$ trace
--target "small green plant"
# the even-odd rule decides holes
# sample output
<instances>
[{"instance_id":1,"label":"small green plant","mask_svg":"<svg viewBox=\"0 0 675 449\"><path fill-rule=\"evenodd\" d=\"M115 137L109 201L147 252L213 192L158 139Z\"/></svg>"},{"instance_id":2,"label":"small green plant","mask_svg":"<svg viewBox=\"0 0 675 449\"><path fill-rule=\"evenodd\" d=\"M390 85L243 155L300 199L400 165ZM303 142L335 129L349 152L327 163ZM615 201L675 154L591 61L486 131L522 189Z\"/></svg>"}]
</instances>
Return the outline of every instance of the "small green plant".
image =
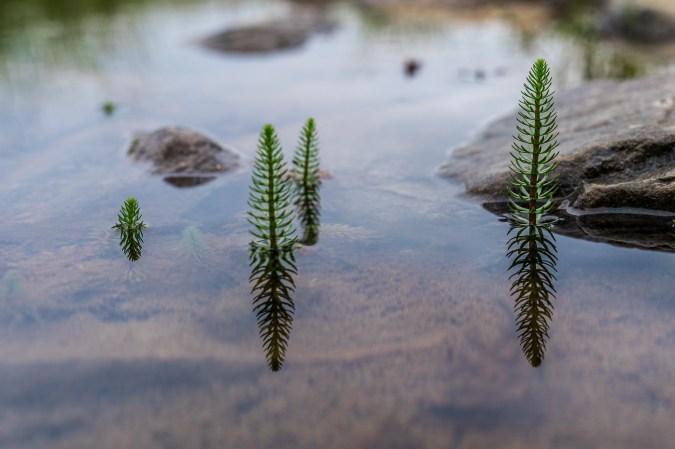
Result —
<instances>
[{"instance_id":1,"label":"small green plant","mask_svg":"<svg viewBox=\"0 0 675 449\"><path fill-rule=\"evenodd\" d=\"M117 108L117 104L111 101L106 101L102 104L101 109L106 116L110 116L113 115Z\"/></svg>"},{"instance_id":2,"label":"small green plant","mask_svg":"<svg viewBox=\"0 0 675 449\"><path fill-rule=\"evenodd\" d=\"M557 179L551 175L557 166L556 158L558 154L555 150L558 146L556 117L552 95L550 70L545 60L539 58L531 68L524 86L523 96L519 103L517 132L512 147L510 171L511 171L511 184L508 190L510 208L512 212L512 220L532 225L542 224L542 217L554 207L553 195L557 189Z\"/></svg>"},{"instance_id":3,"label":"small green plant","mask_svg":"<svg viewBox=\"0 0 675 449\"><path fill-rule=\"evenodd\" d=\"M290 204L291 190L281 146L275 131L271 125L265 125L260 135L258 143L258 151L255 159L248 204L251 209L248 213L249 217L248 221L256 228L250 232L254 238L253 245L263 248L279 248L295 244L296 239L293 225L294 214Z\"/></svg>"},{"instance_id":4,"label":"small green plant","mask_svg":"<svg viewBox=\"0 0 675 449\"><path fill-rule=\"evenodd\" d=\"M120 232L120 245L125 255L132 261L136 261L140 259L143 240L143 229L148 226L143 222L138 202L135 198L131 197L126 199L118 215L118 222L112 227Z\"/></svg>"},{"instance_id":5,"label":"small green plant","mask_svg":"<svg viewBox=\"0 0 675 449\"><path fill-rule=\"evenodd\" d=\"M319 171L320 167L318 139L314 118L309 118L302 129L297 147L293 159L293 165L292 178L295 184L294 193L294 202L300 222L303 227L303 234L298 242L310 246L318 241L320 221L320 184Z\"/></svg>"},{"instance_id":6,"label":"small green plant","mask_svg":"<svg viewBox=\"0 0 675 449\"><path fill-rule=\"evenodd\" d=\"M250 261L252 271L250 278L252 285L253 303L260 334L270 370L276 371L280 369L284 361L291 329L294 309L294 303L291 296L295 288L293 276L297 273L293 251L296 243L295 230L293 226L294 216L291 204L291 189L280 143L272 125L266 125L261 132L258 144L258 150L255 160L249 198L249 223L253 224Z\"/></svg>"},{"instance_id":7,"label":"small green plant","mask_svg":"<svg viewBox=\"0 0 675 449\"><path fill-rule=\"evenodd\" d=\"M512 273L510 277L513 281L511 288L511 294L514 298L514 305L516 316L517 332L525 357L534 368L540 366L544 357L548 337L549 322L552 318L553 308L553 301L555 297L556 265L557 260L556 253L555 239L549 227L545 225L513 224L508 233L515 232L508 242L507 257L512 260L509 269Z\"/></svg>"}]
</instances>

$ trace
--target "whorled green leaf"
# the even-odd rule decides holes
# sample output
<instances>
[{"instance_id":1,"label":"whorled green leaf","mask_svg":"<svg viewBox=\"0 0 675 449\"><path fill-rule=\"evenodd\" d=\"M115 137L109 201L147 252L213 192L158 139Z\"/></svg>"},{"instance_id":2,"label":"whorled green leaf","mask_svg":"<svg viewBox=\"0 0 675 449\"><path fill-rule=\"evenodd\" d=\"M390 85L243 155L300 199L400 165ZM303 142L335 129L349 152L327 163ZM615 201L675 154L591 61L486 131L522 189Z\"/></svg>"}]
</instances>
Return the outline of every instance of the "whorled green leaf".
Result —
<instances>
[{"instance_id":1,"label":"whorled green leaf","mask_svg":"<svg viewBox=\"0 0 675 449\"><path fill-rule=\"evenodd\" d=\"M549 323L552 318L556 276L557 251L554 237L548 225L514 224L513 223L509 231L511 237L508 243L507 256L511 262L509 269L512 281L511 292L514 302L518 335L525 357L534 368L540 366L544 357L548 335Z\"/></svg>"},{"instance_id":2,"label":"whorled green leaf","mask_svg":"<svg viewBox=\"0 0 675 449\"><path fill-rule=\"evenodd\" d=\"M512 146L510 169L511 181L508 189L509 203L513 220L520 223L534 225L542 223L542 217L554 207L553 196L557 189L557 178L552 175L557 166L556 158L558 144L557 140L558 134L551 86L552 82L549 68L545 60L539 58L532 67L527 77L519 104L520 108L517 118L516 134Z\"/></svg>"}]
</instances>

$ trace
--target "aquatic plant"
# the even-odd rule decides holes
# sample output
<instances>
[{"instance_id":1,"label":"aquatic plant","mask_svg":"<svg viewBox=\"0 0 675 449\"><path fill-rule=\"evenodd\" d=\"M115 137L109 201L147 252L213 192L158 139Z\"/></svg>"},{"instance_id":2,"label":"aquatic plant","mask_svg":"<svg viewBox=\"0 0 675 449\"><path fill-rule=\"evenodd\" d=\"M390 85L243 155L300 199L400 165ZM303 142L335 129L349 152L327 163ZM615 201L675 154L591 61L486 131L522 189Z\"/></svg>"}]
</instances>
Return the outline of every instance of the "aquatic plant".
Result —
<instances>
[{"instance_id":1,"label":"aquatic plant","mask_svg":"<svg viewBox=\"0 0 675 449\"><path fill-rule=\"evenodd\" d=\"M508 189L509 203L513 221L533 225L541 224L543 216L552 210L554 205L553 196L557 188L557 179L551 175L557 166L556 158L558 154L555 150L558 146L556 116L552 95L550 70L545 60L539 58L533 65L527 77L519 106L517 130L512 147L510 170L511 174L511 182Z\"/></svg>"},{"instance_id":2,"label":"aquatic plant","mask_svg":"<svg viewBox=\"0 0 675 449\"><path fill-rule=\"evenodd\" d=\"M118 215L118 222L112 227L120 231L120 244L122 250L129 260L136 261L140 259L143 240L143 228L148 226L143 222L138 201L132 197L128 197L125 201Z\"/></svg>"},{"instance_id":3,"label":"aquatic plant","mask_svg":"<svg viewBox=\"0 0 675 449\"><path fill-rule=\"evenodd\" d=\"M248 204L250 208L248 215L248 221L256 228L250 232L254 237L253 245L266 249L279 248L294 244L296 240L293 224L294 214L290 204L291 190L281 146L274 128L268 124L262 129L258 143L258 149L254 164Z\"/></svg>"},{"instance_id":4,"label":"aquatic plant","mask_svg":"<svg viewBox=\"0 0 675 449\"><path fill-rule=\"evenodd\" d=\"M507 257L512 260L508 271L513 271L510 277L513 281L511 288L511 294L514 298L514 306L516 315L517 331L523 352L526 358L533 367L540 366L544 357L548 337L549 322L552 318L553 306L556 291L554 286L557 260L556 253L555 239L548 225L539 226L526 224L513 224L508 233L516 232L509 240L507 252Z\"/></svg>"},{"instance_id":5,"label":"aquatic plant","mask_svg":"<svg viewBox=\"0 0 675 449\"><path fill-rule=\"evenodd\" d=\"M104 114L108 116L112 115L116 110L117 106L114 102L110 101L107 101L102 104L101 109Z\"/></svg>"},{"instance_id":6,"label":"aquatic plant","mask_svg":"<svg viewBox=\"0 0 675 449\"><path fill-rule=\"evenodd\" d=\"M319 171L320 167L318 139L314 118L309 118L302 129L297 147L292 161L293 165L292 178L294 182L294 202L299 220L303 228L303 233L298 242L308 246L314 245L318 241L320 221L320 184Z\"/></svg>"},{"instance_id":7,"label":"aquatic plant","mask_svg":"<svg viewBox=\"0 0 675 449\"><path fill-rule=\"evenodd\" d=\"M253 304L264 349L269 367L273 371L279 371L284 361L289 339L294 309L294 303L291 296L295 288L293 276L297 273L293 251L296 243L295 231L293 226L294 216L290 203L291 189L280 143L272 125L266 125L260 135L250 187L248 221L253 225L250 257Z\"/></svg>"}]
</instances>

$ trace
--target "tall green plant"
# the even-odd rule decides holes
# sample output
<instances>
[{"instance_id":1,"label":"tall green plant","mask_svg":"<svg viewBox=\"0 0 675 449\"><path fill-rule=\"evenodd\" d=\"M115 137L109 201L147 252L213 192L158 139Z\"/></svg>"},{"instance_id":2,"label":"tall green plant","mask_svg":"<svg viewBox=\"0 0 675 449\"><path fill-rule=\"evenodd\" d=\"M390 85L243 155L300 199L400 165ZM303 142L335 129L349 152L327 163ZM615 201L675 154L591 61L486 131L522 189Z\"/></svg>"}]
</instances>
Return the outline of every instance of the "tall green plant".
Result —
<instances>
[{"instance_id":1,"label":"tall green plant","mask_svg":"<svg viewBox=\"0 0 675 449\"><path fill-rule=\"evenodd\" d=\"M293 252L296 239L293 224L294 216L291 204L291 189L280 143L272 125L266 125L260 135L250 188L249 205L249 222L253 225L250 260L253 303L260 334L270 370L279 371L285 358L292 322L294 307L292 296L295 286L293 277L297 271Z\"/></svg>"},{"instance_id":2,"label":"tall green plant","mask_svg":"<svg viewBox=\"0 0 675 449\"><path fill-rule=\"evenodd\" d=\"M281 146L274 128L269 124L264 126L259 137L257 154L255 159L248 204L250 208L248 221L255 227L251 232L254 238L253 244L262 248L278 248L291 245L296 241L295 232L293 227L294 215L290 202L291 194L291 187L287 177L287 171Z\"/></svg>"},{"instance_id":3,"label":"tall green plant","mask_svg":"<svg viewBox=\"0 0 675 449\"><path fill-rule=\"evenodd\" d=\"M513 281L511 293L514 298L518 336L526 358L535 367L540 365L543 360L555 293L556 251L551 226L554 222L543 219L554 207L553 197L557 189L557 180L553 173L557 166L557 117L554 107L550 70L545 60L537 59L529 71L522 93L510 163L511 181L508 190L511 226L509 234L515 231L508 244L507 255L511 260L510 270Z\"/></svg>"},{"instance_id":4,"label":"tall green plant","mask_svg":"<svg viewBox=\"0 0 675 449\"><path fill-rule=\"evenodd\" d=\"M510 169L511 173L511 184L508 190L510 207L514 221L531 225L542 224L542 217L554 207L553 196L557 188L556 178L551 174L557 166L556 158L559 153L555 151L558 146L556 117L551 89L552 82L549 68L545 60L539 58L533 65L527 77L519 104L517 131L512 148Z\"/></svg>"},{"instance_id":5,"label":"tall green plant","mask_svg":"<svg viewBox=\"0 0 675 449\"><path fill-rule=\"evenodd\" d=\"M141 258L141 254L143 239L143 229L148 226L142 220L142 216L140 212L140 207L137 200L132 197L128 197L125 201L118 215L118 222L112 227L120 232L120 244L122 250L129 260L136 261Z\"/></svg>"},{"instance_id":6,"label":"tall green plant","mask_svg":"<svg viewBox=\"0 0 675 449\"><path fill-rule=\"evenodd\" d=\"M319 171L320 167L318 137L314 118L309 118L302 129L297 147L293 159L293 165L292 178L295 184L294 193L294 202L300 222L304 228L300 243L307 245L313 245L318 241L320 221L320 184Z\"/></svg>"}]
</instances>

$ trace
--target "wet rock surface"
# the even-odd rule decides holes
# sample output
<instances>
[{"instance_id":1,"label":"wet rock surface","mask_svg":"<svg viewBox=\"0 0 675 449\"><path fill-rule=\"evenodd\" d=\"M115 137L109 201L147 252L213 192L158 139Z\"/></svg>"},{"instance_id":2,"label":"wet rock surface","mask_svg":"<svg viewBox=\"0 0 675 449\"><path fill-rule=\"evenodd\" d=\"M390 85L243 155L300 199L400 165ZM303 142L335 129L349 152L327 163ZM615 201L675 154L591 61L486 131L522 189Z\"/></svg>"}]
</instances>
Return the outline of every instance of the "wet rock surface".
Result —
<instances>
[{"instance_id":1,"label":"wet rock surface","mask_svg":"<svg viewBox=\"0 0 675 449\"><path fill-rule=\"evenodd\" d=\"M201 43L206 47L218 51L238 53L265 53L300 47L314 34L332 32L337 25L318 10L309 9L295 12L286 18L270 20L254 24L227 29L221 32L206 38Z\"/></svg>"},{"instance_id":2,"label":"wet rock surface","mask_svg":"<svg viewBox=\"0 0 675 449\"><path fill-rule=\"evenodd\" d=\"M675 212L675 76L662 76L623 82L606 81L590 84L557 94L555 98L559 127L559 195L577 209L627 207ZM516 124L515 113L490 125L476 141L453 152L451 159L439 169L440 175L454 178L465 184L467 194L491 202L506 201L506 189L509 178L509 162L512 137Z\"/></svg>"},{"instance_id":3,"label":"wet rock surface","mask_svg":"<svg viewBox=\"0 0 675 449\"><path fill-rule=\"evenodd\" d=\"M189 187L199 185L214 179L216 174L225 172L236 168L239 164L239 156L231 150L224 148L209 138L195 131L179 127L164 127L148 133L142 133L136 137L129 148L128 153L134 160L152 162L152 174L167 175L164 180L177 187Z\"/></svg>"}]
</instances>

